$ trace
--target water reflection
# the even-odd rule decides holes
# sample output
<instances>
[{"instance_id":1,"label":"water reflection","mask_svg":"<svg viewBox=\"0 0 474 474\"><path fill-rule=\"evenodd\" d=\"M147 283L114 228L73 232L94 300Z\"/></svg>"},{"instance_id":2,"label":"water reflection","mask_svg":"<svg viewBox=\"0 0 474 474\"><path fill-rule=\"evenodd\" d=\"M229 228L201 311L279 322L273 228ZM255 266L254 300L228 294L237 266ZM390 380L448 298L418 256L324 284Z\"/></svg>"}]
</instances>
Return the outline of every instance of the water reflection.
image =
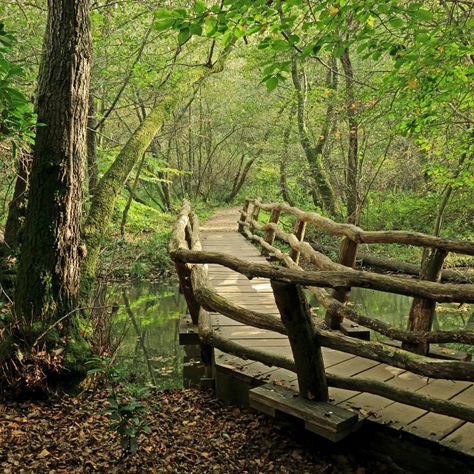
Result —
<instances>
[{"instance_id":1,"label":"water reflection","mask_svg":"<svg viewBox=\"0 0 474 474\"><path fill-rule=\"evenodd\" d=\"M132 382L140 383L151 382L159 389L179 387L183 386L182 377L184 351L178 342L178 329L180 316L186 312L186 304L177 287L167 284L138 281L125 284L110 284L107 289L107 304L119 306L112 320L112 331L116 338L121 338L121 342L115 355L117 363L127 371Z\"/></svg>"},{"instance_id":2,"label":"water reflection","mask_svg":"<svg viewBox=\"0 0 474 474\"><path fill-rule=\"evenodd\" d=\"M401 295L392 294L369 289L359 288L353 288L351 291L350 301L354 309L362 315L379 319L396 327L405 329L407 326L408 317L413 298ZM445 304L438 304L433 324L433 330L452 330L467 329L472 330L474 327L474 309L473 305ZM309 302L320 316L324 316L325 310L320 306L312 293L307 292ZM472 352L474 348L454 344L448 346ZM381 340L381 336L376 333L371 334L375 340Z\"/></svg>"},{"instance_id":3,"label":"water reflection","mask_svg":"<svg viewBox=\"0 0 474 474\"><path fill-rule=\"evenodd\" d=\"M107 288L106 297L106 306L113 306L112 334L121 341L115 356L117 361L130 375L130 381L138 383L152 383L159 389L183 387L183 365L186 364L186 379L195 384L201 375L202 369L195 364L183 362L183 358L189 360L199 359L199 349L189 346L187 355L179 343L178 336L180 316L186 313L186 304L176 285L138 281L124 284L110 284ZM378 318L396 327L405 328L411 304L413 298L354 287L351 292L351 305L361 314ZM438 306L433 325L434 330L474 329L474 309L472 305L443 304ZM307 292L309 301L319 315L323 316L325 311L320 307L312 294ZM473 351L470 346L450 345L455 349ZM373 334L373 340L381 340L380 334Z\"/></svg>"}]
</instances>

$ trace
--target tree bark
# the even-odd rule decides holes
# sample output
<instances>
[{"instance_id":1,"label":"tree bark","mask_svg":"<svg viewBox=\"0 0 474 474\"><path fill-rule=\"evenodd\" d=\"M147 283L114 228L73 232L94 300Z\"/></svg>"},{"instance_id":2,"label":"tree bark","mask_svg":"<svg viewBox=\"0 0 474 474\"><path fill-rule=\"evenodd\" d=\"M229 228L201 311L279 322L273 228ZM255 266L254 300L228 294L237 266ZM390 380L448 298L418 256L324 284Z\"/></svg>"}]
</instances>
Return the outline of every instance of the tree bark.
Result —
<instances>
[{"instance_id":1,"label":"tree bark","mask_svg":"<svg viewBox=\"0 0 474 474\"><path fill-rule=\"evenodd\" d=\"M40 70L36 109L38 122L46 125L38 127L33 153L29 197L20 258L15 299L15 313L19 323L33 321L42 323L31 325L32 335L36 340L38 329L41 333L60 318L66 318L55 329L63 328L65 333L75 317L65 317L77 309L80 281L80 264L83 254L80 238L80 227L82 211L83 185L89 86L91 59L91 41L88 0L49 0L48 5L48 17L44 48L44 56Z\"/></svg>"},{"instance_id":2,"label":"tree bark","mask_svg":"<svg viewBox=\"0 0 474 474\"><path fill-rule=\"evenodd\" d=\"M409 315L408 330L413 331L423 331L430 332L435 312L436 304L435 300L416 297L413 300ZM420 277L421 280L425 280L439 282L441 278L443 264L447 254L445 251L434 248L422 267ZM405 343L401 346L405 349L413 351L419 354L427 355L429 351L429 343L424 342L419 344Z\"/></svg>"},{"instance_id":3,"label":"tree bark","mask_svg":"<svg viewBox=\"0 0 474 474\"><path fill-rule=\"evenodd\" d=\"M349 128L348 150L346 178L347 214L347 221L352 224L358 225L360 217L360 210L358 192L358 132L357 109L354 90L353 69L348 47L343 52L340 60L344 70L345 78L346 111Z\"/></svg>"},{"instance_id":4,"label":"tree bark","mask_svg":"<svg viewBox=\"0 0 474 474\"><path fill-rule=\"evenodd\" d=\"M308 133L305 118L306 90L305 86L301 82L300 75L297 65L296 60L293 60L292 69L292 79L296 92L298 117L297 118L300 141L302 147L309 165L312 177L315 183L315 187L312 192L312 197L315 205L320 206L332 215L337 214L337 204L335 194L324 166L322 159L322 151L323 143L326 139L320 141L317 147L313 147ZM329 108L331 111L332 104Z\"/></svg>"},{"instance_id":5,"label":"tree bark","mask_svg":"<svg viewBox=\"0 0 474 474\"><path fill-rule=\"evenodd\" d=\"M9 205L9 210L7 220L5 227L4 242L9 248L10 255L14 253L19 244L20 231L26 212L28 187L29 173L31 165L31 156L20 151L18 157L18 170L13 197Z\"/></svg>"}]
</instances>

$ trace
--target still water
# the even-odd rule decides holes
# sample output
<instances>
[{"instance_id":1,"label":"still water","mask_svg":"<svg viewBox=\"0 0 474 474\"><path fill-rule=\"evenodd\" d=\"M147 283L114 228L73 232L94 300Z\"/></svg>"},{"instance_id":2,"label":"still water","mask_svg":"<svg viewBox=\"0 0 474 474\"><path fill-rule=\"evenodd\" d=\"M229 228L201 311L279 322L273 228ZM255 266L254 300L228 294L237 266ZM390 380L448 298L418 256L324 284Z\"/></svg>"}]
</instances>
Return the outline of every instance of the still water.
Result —
<instances>
[{"instance_id":1,"label":"still water","mask_svg":"<svg viewBox=\"0 0 474 474\"><path fill-rule=\"evenodd\" d=\"M121 341L116 354L116 359L138 383L151 382L160 389L179 387L183 387L183 367L190 368L193 364L178 341L178 328L180 316L186 313L186 304L176 285L138 281L125 284L111 284L107 289L106 300L108 305L113 307L112 333L116 341ZM353 308L361 314L376 317L396 327L405 328L412 298L365 289L354 288L351 293L351 302ZM438 306L434 322L433 329L447 330L468 328L474 330L474 307L467 305L442 304ZM317 308L318 314L324 314L323 308L318 308L317 301L309 297L311 305ZM373 340L381 339L379 335L374 334ZM453 346L458 349L467 349L459 346Z\"/></svg>"},{"instance_id":2,"label":"still water","mask_svg":"<svg viewBox=\"0 0 474 474\"><path fill-rule=\"evenodd\" d=\"M116 353L116 360L130 375L131 381L152 383L160 389L180 387L183 385L183 359L185 355L183 348L178 344L178 326L180 316L186 313L186 304L176 285L172 285L165 283L154 283L143 281L136 281L123 284L110 284L107 290L107 305L116 305L112 323L112 331L114 339L120 343Z\"/></svg>"}]
</instances>

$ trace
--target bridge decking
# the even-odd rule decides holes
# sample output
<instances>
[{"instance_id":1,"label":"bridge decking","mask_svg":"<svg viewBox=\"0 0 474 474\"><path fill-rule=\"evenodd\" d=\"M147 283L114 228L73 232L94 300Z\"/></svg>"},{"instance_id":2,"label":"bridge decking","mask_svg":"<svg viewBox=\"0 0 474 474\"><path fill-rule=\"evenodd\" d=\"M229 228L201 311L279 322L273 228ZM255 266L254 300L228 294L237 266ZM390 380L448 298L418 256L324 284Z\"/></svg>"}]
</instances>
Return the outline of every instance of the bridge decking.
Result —
<instances>
[{"instance_id":1,"label":"bridge decking","mask_svg":"<svg viewBox=\"0 0 474 474\"><path fill-rule=\"evenodd\" d=\"M474 424L446 416L427 412L418 408L401 404L379 396L340 389L330 388L330 402L357 411L361 420L366 419L437 443L468 455L474 456ZM323 356L327 372L338 375L373 379L435 397L459 402L470 405L474 405L474 384L467 382L429 379L412 373L367 359L323 347ZM209 278L217 292L231 301L249 309L279 315L269 281L259 277L251 280L240 274L219 265L209 265ZM238 209L220 210L201 227L201 238L204 249L218 251L256 262L266 262L254 245L237 232ZM263 382L276 384L297 390L298 385L295 373L280 368L268 367L261 363L228 355L215 350L215 367L232 383L232 378L246 381L249 386L255 386ZM214 330L239 343L273 353L292 355L287 336L241 324L214 312L212 316Z\"/></svg>"}]
</instances>

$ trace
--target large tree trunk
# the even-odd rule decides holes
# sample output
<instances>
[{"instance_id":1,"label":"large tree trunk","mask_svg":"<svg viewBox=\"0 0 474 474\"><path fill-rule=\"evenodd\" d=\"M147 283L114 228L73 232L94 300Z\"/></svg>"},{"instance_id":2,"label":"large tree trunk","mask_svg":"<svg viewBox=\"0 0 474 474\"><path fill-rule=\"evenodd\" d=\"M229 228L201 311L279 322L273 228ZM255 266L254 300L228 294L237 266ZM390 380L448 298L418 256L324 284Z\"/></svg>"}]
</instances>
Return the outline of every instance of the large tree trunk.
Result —
<instances>
[{"instance_id":1,"label":"large tree trunk","mask_svg":"<svg viewBox=\"0 0 474 474\"><path fill-rule=\"evenodd\" d=\"M33 153L29 196L19 264L15 300L15 314L19 324L24 330L24 342L31 348L34 342L43 343L43 338L64 342L57 334L68 335L78 303L82 249L80 239L80 229L83 194L84 160L86 149L86 132L91 54L91 39L89 21L89 0L49 0L47 28L45 37L43 62L40 70L36 109L38 122L46 125L38 127Z\"/></svg>"}]
</instances>

